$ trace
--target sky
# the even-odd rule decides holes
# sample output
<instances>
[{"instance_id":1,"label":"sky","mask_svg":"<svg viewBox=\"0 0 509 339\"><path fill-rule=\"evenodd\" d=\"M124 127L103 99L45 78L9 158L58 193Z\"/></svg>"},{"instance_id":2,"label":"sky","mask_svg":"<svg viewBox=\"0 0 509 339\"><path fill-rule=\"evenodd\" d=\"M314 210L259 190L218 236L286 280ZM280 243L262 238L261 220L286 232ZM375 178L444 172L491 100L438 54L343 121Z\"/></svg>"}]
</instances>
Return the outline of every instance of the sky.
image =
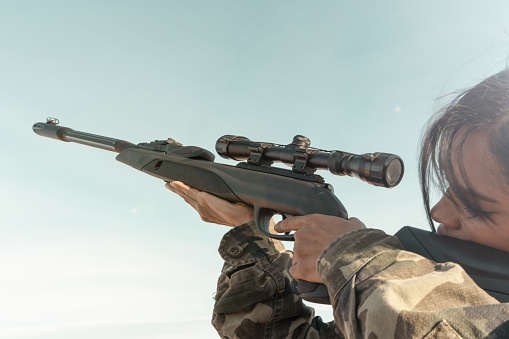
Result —
<instances>
[{"instance_id":1,"label":"sky","mask_svg":"<svg viewBox=\"0 0 509 339\"><path fill-rule=\"evenodd\" d=\"M164 187L164 182L115 161L115 153L40 137L31 131L32 124L56 116L64 127L139 143L171 137L185 145L200 146L213 152L216 139L225 134L241 135L253 140L288 144L296 134L308 136L313 147L357 153L383 152L399 154L405 162L405 175L400 185L390 190L321 171L351 215L360 218L369 227L378 228L392 234L405 225L429 229L422 206L417 171L419 141L429 116L461 89L467 88L505 67L509 56L509 3L505 1L355 1L196 1L114 1L0 0L0 115L3 121L0 139L3 160L0 169L0 271L0 337L16 339L77 338L216 338L210 322L216 283L222 263L216 249L227 227L204 223L190 207ZM328 306L316 306L317 314L332 321ZM216 162L236 165L217 156Z\"/></svg>"}]
</instances>

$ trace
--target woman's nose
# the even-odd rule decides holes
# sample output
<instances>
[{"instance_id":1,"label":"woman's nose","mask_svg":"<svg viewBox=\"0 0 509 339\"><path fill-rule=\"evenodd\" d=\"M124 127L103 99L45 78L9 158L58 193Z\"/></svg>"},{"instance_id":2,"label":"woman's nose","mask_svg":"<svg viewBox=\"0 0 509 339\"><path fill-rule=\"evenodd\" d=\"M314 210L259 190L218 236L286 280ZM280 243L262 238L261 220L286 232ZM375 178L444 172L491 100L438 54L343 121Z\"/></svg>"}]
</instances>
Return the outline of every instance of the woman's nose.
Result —
<instances>
[{"instance_id":1,"label":"woman's nose","mask_svg":"<svg viewBox=\"0 0 509 339\"><path fill-rule=\"evenodd\" d=\"M460 219L457 208L450 198L446 193L441 199L431 210L431 215L432 219L448 228L459 228L460 224Z\"/></svg>"}]
</instances>

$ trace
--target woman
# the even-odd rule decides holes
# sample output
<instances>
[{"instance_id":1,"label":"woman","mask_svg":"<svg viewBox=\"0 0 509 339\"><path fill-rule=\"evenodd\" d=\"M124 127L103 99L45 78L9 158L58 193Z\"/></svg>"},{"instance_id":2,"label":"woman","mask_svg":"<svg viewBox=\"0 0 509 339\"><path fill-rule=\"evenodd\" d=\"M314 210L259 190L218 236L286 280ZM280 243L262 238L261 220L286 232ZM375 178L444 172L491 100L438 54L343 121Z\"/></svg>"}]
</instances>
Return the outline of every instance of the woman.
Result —
<instances>
[{"instance_id":1,"label":"woman","mask_svg":"<svg viewBox=\"0 0 509 339\"><path fill-rule=\"evenodd\" d=\"M322 215L313 215L289 218L274 226L277 232L295 231L294 253L285 250L279 242L261 236L254 225L252 208L234 205L175 181L167 187L180 195L197 210L205 221L237 227L226 234L220 245L220 253L226 261L218 283L213 323L221 336L231 338L287 337L292 338L341 337L354 338L369 337L408 338L463 337L468 338L489 337L509 337L509 304L501 304L478 287L459 266L451 263L437 264L416 254L404 251L398 240L378 230L368 228L357 218L344 219ZM509 252L509 69L505 69L458 96L430 122L423 143L420 161L421 182L428 218L439 222L438 233L479 243ZM296 279L326 283L334 312L334 323L324 323L291 292ZM436 184L443 191L443 197L430 211L429 194L431 184Z\"/></svg>"}]
</instances>

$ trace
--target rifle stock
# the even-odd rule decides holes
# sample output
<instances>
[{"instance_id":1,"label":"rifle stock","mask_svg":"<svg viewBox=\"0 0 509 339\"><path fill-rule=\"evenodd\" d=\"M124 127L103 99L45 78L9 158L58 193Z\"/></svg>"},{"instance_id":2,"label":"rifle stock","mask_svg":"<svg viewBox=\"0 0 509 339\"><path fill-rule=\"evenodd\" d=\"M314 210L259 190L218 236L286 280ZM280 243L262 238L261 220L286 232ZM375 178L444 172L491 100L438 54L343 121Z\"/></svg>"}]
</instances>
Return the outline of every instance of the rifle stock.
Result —
<instances>
[{"instance_id":1,"label":"rifle stock","mask_svg":"<svg viewBox=\"0 0 509 339\"><path fill-rule=\"evenodd\" d=\"M459 264L474 281L480 287L500 302L509 302L509 253L479 244L423 230L408 226L404 226L395 235L407 250L418 254L439 263L452 262Z\"/></svg>"}]
</instances>

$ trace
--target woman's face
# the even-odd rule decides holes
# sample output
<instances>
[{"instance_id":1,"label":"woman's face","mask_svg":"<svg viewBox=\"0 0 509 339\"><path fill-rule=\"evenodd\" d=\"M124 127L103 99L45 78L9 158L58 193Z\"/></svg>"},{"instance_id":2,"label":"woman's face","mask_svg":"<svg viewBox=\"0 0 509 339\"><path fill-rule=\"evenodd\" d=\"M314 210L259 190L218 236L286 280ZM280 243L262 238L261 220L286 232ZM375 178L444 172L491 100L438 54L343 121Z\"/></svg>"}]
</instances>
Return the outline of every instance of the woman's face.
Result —
<instances>
[{"instance_id":1,"label":"woman's face","mask_svg":"<svg viewBox=\"0 0 509 339\"><path fill-rule=\"evenodd\" d=\"M485 133L476 133L467 137L463 149L463 163L470 187L482 196L488 197L491 201L480 201L480 205L483 210L492 212L491 220L477 216L463 207L458 200L458 206L450 200L454 198L454 192L449 192L431 209L431 217L440 224L436 232L449 236L478 243L509 252L509 186L507 178L489 149ZM454 171L459 174L459 166Z\"/></svg>"}]
</instances>

